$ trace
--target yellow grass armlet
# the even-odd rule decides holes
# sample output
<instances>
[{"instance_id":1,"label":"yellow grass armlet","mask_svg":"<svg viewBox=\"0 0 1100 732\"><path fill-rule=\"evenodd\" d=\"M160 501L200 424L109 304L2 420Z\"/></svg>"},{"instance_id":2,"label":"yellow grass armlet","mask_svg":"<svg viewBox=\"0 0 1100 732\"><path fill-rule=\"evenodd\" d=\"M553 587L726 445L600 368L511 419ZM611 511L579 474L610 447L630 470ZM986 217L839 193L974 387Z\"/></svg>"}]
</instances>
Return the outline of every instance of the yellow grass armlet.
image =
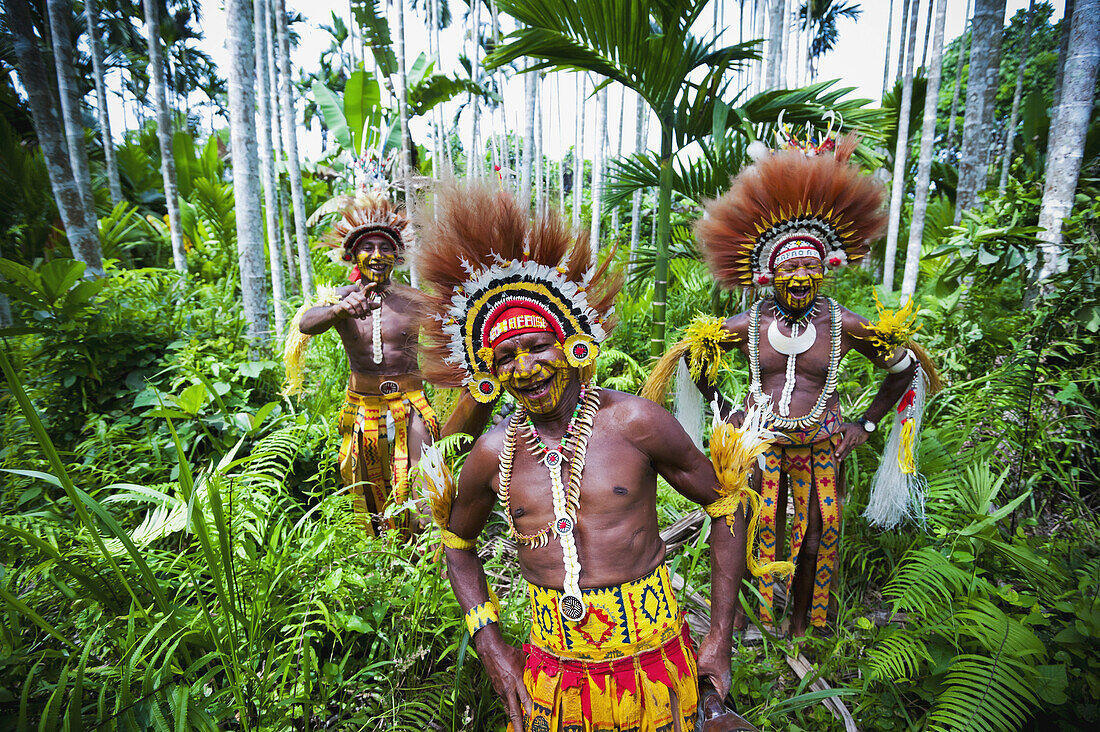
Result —
<instances>
[{"instance_id":1,"label":"yellow grass armlet","mask_svg":"<svg viewBox=\"0 0 1100 732\"><path fill-rule=\"evenodd\" d=\"M341 300L335 287L318 287L316 300L306 302L299 308L291 322L285 342L283 356L285 371L283 388L281 393L284 397L299 394L303 391L305 356L312 335L302 333L299 327L301 318L312 307L335 304Z\"/></svg>"},{"instance_id":2,"label":"yellow grass armlet","mask_svg":"<svg viewBox=\"0 0 1100 732\"><path fill-rule=\"evenodd\" d=\"M458 550L473 550L476 546L476 541L463 538L452 532L448 528L441 529L442 542L446 547Z\"/></svg>"},{"instance_id":3,"label":"yellow grass armlet","mask_svg":"<svg viewBox=\"0 0 1100 732\"><path fill-rule=\"evenodd\" d=\"M728 494L705 506L704 511L712 518L717 518L729 516L735 513L742 505L742 496L738 494Z\"/></svg>"}]
</instances>

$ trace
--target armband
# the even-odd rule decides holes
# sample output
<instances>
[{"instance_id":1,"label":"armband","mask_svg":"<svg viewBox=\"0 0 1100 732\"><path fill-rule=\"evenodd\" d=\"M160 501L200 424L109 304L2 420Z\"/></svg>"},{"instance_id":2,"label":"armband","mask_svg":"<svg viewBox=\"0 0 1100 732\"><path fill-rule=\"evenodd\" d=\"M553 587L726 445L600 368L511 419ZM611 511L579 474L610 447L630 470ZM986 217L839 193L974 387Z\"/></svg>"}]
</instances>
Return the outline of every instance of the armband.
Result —
<instances>
[{"instance_id":1,"label":"armband","mask_svg":"<svg viewBox=\"0 0 1100 732\"><path fill-rule=\"evenodd\" d=\"M471 550L475 548L476 544L475 540L466 539L461 537L447 529L441 529L442 542L446 547L458 550Z\"/></svg>"},{"instance_id":2,"label":"armband","mask_svg":"<svg viewBox=\"0 0 1100 732\"><path fill-rule=\"evenodd\" d=\"M741 505L742 501L742 496L738 494L728 494L709 504L704 507L704 511L712 518L716 518L733 515Z\"/></svg>"},{"instance_id":3,"label":"armband","mask_svg":"<svg viewBox=\"0 0 1100 732\"><path fill-rule=\"evenodd\" d=\"M894 364L886 367L887 372L894 374L901 373L910 367L913 361L913 353L907 348L900 360Z\"/></svg>"},{"instance_id":4,"label":"armband","mask_svg":"<svg viewBox=\"0 0 1100 732\"><path fill-rule=\"evenodd\" d=\"M471 638L479 630L490 623L499 622L499 601L491 587L487 587L489 599L466 612L465 620Z\"/></svg>"}]
</instances>

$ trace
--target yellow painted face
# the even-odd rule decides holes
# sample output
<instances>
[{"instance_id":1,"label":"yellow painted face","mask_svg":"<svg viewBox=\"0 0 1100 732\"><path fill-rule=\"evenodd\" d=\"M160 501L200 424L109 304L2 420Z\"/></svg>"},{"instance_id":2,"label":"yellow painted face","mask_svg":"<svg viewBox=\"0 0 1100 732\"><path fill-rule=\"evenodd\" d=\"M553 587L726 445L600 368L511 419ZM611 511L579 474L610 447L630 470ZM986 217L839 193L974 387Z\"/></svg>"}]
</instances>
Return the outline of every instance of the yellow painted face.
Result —
<instances>
[{"instance_id":1,"label":"yellow painted face","mask_svg":"<svg viewBox=\"0 0 1100 732\"><path fill-rule=\"evenodd\" d=\"M365 283L371 282L383 285L389 282L393 270L400 261L400 255L397 247L389 237L379 233L369 233L357 240L353 249L353 255L360 272L361 280Z\"/></svg>"},{"instance_id":2,"label":"yellow painted face","mask_svg":"<svg viewBox=\"0 0 1100 732\"><path fill-rule=\"evenodd\" d=\"M493 350L493 362L496 375L502 386L511 394L530 412L538 414L549 414L560 404L567 387L575 376L576 370L569 365L561 345L554 334L546 332L519 334L500 342Z\"/></svg>"},{"instance_id":3,"label":"yellow painted face","mask_svg":"<svg viewBox=\"0 0 1100 732\"><path fill-rule=\"evenodd\" d=\"M823 282L824 268L821 260L814 257L798 257L786 261L779 265L774 277L774 283L776 299L783 309L791 313L799 313L807 309L815 300Z\"/></svg>"}]
</instances>

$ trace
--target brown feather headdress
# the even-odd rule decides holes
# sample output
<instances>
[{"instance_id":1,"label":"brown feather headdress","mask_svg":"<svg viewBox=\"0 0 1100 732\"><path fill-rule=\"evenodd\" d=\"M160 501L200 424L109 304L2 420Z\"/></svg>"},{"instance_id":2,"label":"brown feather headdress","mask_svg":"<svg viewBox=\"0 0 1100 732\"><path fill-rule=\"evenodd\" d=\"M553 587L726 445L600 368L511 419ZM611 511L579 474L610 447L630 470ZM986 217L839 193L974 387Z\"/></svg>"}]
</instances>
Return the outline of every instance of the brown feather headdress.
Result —
<instances>
[{"instance_id":1,"label":"brown feather headdress","mask_svg":"<svg viewBox=\"0 0 1100 732\"><path fill-rule=\"evenodd\" d=\"M601 265L593 265L587 235L574 235L553 210L534 222L511 195L482 184L462 185L447 183L435 189L435 211L424 210L415 268L429 291L427 309L432 315L424 324L426 347L423 351L423 373L430 382L451 386L466 384L475 398L484 402L494 400L501 389L493 373L489 334L497 318L516 306L538 314L563 344L570 364L583 369L593 365L600 343L612 329L613 302L622 284L621 276L609 272L610 256Z\"/></svg>"},{"instance_id":2,"label":"brown feather headdress","mask_svg":"<svg viewBox=\"0 0 1100 732\"><path fill-rule=\"evenodd\" d=\"M880 235L886 221L882 185L848 162L858 140L850 134L837 143L835 153L809 156L798 150L767 152L736 176L728 193L706 205L704 217L696 224L697 241L713 276L727 289L771 284L778 252L795 242L816 249L827 268L834 269L859 260L869 251L869 241Z\"/></svg>"},{"instance_id":3,"label":"brown feather headdress","mask_svg":"<svg viewBox=\"0 0 1100 732\"><path fill-rule=\"evenodd\" d=\"M329 231L325 238L325 243L335 249L342 248L344 261L351 261L351 251L358 240L367 233L380 233L391 239L399 251L405 248L404 233L408 223L404 209L383 196L361 192L353 198L349 198L340 218Z\"/></svg>"}]
</instances>

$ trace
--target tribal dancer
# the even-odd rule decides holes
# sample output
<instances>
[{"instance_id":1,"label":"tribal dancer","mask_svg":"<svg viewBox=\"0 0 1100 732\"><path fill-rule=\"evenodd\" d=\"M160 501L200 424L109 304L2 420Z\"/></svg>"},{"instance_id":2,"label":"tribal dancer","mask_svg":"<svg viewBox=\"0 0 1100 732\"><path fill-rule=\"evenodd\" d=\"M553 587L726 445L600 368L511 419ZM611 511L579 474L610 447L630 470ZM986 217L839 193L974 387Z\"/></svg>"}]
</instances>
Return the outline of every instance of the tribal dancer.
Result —
<instances>
[{"instance_id":1,"label":"tribal dancer","mask_svg":"<svg viewBox=\"0 0 1100 732\"><path fill-rule=\"evenodd\" d=\"M424 394L418 366L418 344L421 317L417 290L391 282L391 273L403 260L407 222L404 212L382 197L360 194L347 208L328 236L329 245L341 251L344 261L354 263L349 279L354 284L318 293L317 302L304 305L296 317L286 349L289 393L300 390L302 382L302 362L309 337L336 327L350 362L351 373L346 400L340 415L339 428L342 438L339 461L342 482L354 493L356 511L365 529L373 535L385 528L399 528L397 519L381 517L389 502L403 502L407 495L410 455L418 459L423 446L439 436L438 421Z\"/></svg>"},{"instance_id":2,"label":"tribal dancer","mask_svg":"<svg viewBox=\"0 0 1100 732\"><path fill-rule=\"evenodd\" d=\"M425 374L435 383L465 384L477 400L494 400L503 388L519 402L515 414L477 440L446 500L430 499L446 548L449 576L480 658L508 712L511 730L692 730L702 675L724 696L730 685L730 656L733 610L746 562L745 518L738 496L723 492L710 462L695 447L674 418L652 402L598 386L593 380L595 358L610 327L611 308L622 279L591 263L587 236L573 236L554 213L533 224L511 196L481 188L451 188L438 192L436 217L429 216L416 267L429 287L435 320L426 320ZM712 625L696 654L664 564L665 546L658 533L656 496L658 474L686 497L707 506L712 516L727 518L732 530L711 533ZM499 613L474 544L499 501L517 544L520 569L528 584L532 635L522 651L505 643L498 625Z\"/></svg>"},{"instance_id":3,"label":"tribal dancer","mask_svg":"<svg viewBox=\"0 0 1100 732\"><path fill-rule=\"evenodd\" d=\"M823 146L770 152L760 144L754 151L757 161L737 175L729 192L709 204L696 229L699 246L715 279L725 288L774 287L774 294L761 297L747 311L727 319L699 317L688 330L687 337L662 359L642 394L662 402L669 378L681 358L687 360L692 378L705 397L729 407L713 386L725 352L735 347L748 359L750 376L747 404L768 410L764 425L777 435L753 476L764 502L759 548L763 563L775 558L784 529L788 484L793 495L795 519L790 538L789 560L796 562L790 632L795 637L804 635L808 624L825 625L840 535L842 460L868 437L908 388L922 397L903 400L905 418L917 425L925 386L914 351L924 354L905 337L898 339L819 292L825 273L861 259L884 226L881 186L847 162L857 142L850 136L834 146L831 139ZM868 410L856 421L842 421L836 389L840 360L852 348L888 372ZM910 506L909 489L918 482L914 468L884 487L876 482L870 510L884 524L896 523ZM762 620L772 623L773 581L762 582ZM913 439L908 440L908 456L893 456L893 463L912 465ZM883 510L882 501L895 501L893 510Z\"/></svg>"}]
</instances>

